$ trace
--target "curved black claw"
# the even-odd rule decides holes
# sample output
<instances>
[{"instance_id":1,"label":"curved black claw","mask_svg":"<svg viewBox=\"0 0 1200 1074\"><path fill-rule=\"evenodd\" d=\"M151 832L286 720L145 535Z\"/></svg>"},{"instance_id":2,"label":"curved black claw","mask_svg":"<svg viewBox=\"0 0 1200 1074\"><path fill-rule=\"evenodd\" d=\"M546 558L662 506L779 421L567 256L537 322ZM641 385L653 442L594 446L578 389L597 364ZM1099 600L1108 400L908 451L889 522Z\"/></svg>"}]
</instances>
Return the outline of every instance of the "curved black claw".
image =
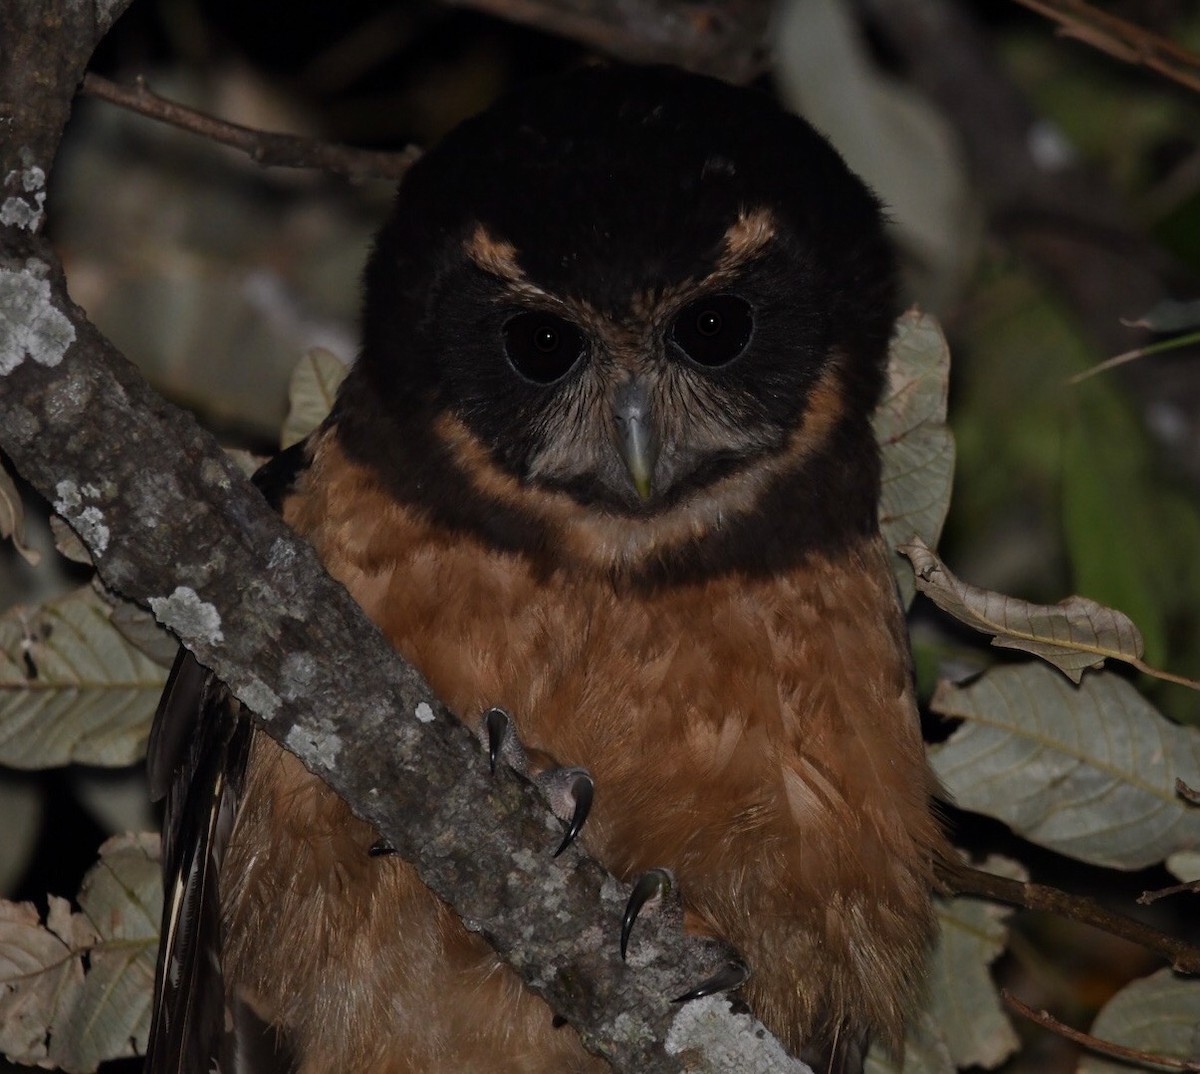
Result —
<instances>
[{"instance_id":1,"label":"curved black claw","mask_svg":"<svg viewBox=\"0 0 1200 1074\"><path fill-rule=\"evenodd\" d=\"M572 781L570 790L574 801L574 807L571 819L563 839L553 855L558 858L575 840L584 826L590 811L594 796L594 782L587 772L579 772Z\"/></svg>"},{"instance_id":2,"label":"curved black claw","mask_svg":"<svg viewBox=\"0 0 1200 1074\"><path fill-rule=\"evenodd\" d=\"M670 891L673 883L673 876L666 869L656 868L647 871L638 879L630 896L623 914L620 941L620 952L623 961L626 957L629 937L634 923L645 904L652 899L661 897Z\"/></svg>"},{"instance_id":3,"label":"curved black claw","mask_svg":"<svg viewBox=\"0 0 1200 1074\"><path fill-rule=\"evenodd\" d=\"M495 774L497 761L510 725L510 719L506 711L498 707L492 707L484 714L484 723L487 731L489 763L492 774Z\"/></svg>"},{"instance_id":4,"label":"curved black claw","mask_svg":"<svg viewBox=\"0 0 1200 1074\"><path fill-rule=\"evenodd\" d=\"M738 988L750 978L749 966L740 961L731 961L720 970L687 992L671 1001L677 1003L683 1003Z\"/></svg>"},{"instance_id":5,"label":"curved black claw","mask_svg":"<svg viewBox=\"0 0 1200 1074\"><path fill-rule=\"evenodd\" d=\"M381 838L371 845L368 849L369 856L376 857L391 855L397 853L396 848L385 840Z\"/></svg>"}]
</instances>

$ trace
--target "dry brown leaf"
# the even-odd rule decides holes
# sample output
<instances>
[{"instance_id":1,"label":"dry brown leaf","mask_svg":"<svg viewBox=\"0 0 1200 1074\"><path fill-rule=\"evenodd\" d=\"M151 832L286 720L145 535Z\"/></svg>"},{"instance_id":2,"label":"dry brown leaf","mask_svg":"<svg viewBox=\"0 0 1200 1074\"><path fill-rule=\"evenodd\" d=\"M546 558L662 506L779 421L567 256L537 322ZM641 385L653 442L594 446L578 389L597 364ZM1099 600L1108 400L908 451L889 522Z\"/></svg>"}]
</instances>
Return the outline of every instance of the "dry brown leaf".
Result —
<instances>
[{"instance_id":1,"label":"dry brown leaf","mask_svg":"<svg viewBox=\"0 0 1200 1074\"><path fill-rule=\"evenodd\" d=\"M289 411L281 436L281 448L285 449L304 438L322 422L332 407L339 386L348 371L346 363L325 348L313 347L306 352L294 371L289 386Z\"/></svg>"},{"instance_id":2,"label":"dry brown leaf","mask_svg":"<svg viewBox=\"0 0 1200 1074\"><path fill-rule=\"evenodd\" d=\"M1142 667L1143 639L1136 625L1122 613L1076 595L1054 605L1039 605L967 584L956 577L923 541L916 539L898 549L912 561L917 588L952 616L977 630L992 635L992 645L1029 652L1044 659L1079 684L1084 669L1101 667L1106 659L1117 659Z\"/></svg>"},{"instance_id":3,"label":"dry brown leaf","mask_svg":"<svg viewBox=\"0 0 1200 1074\"><path fill-rule=\"evenodd\" d=\"M918 537L935 547L948 511L954 471L954 440L946 421L950 353L940 327L933 318L912 308L899 318L889 352L887 387L872 420L881 451L882 479L879 519L882 535L891 548ZM894 569L904 605L908 607L915 593L910 570L897 558Z\"/></svg>"},{"instance_id":4,"label":"dry brown leaf","mask_svg":"<svg viewBox=\"0 0 1200 1074\"><path fill-rule=\"evenodd\" d=\"M25 541L24 512L21 497L9 473L0 464L0 538L10 537L16 549L30 565L35 566L40 562L40 552L30 547Z\"/></svg>"}]
</instances>

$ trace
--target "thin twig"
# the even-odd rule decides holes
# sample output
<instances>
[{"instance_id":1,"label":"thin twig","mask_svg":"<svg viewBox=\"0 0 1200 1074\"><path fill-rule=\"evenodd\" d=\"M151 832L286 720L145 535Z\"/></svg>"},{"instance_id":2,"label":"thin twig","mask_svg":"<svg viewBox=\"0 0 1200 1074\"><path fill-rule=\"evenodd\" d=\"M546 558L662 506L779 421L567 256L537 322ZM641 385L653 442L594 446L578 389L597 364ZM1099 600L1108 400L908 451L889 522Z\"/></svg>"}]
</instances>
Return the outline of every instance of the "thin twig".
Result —
<instances>
[{"instance_id":1,"label":"thin twig","mask_svg":"<svg viewBox=\"0 0 1200 1074\"><path fill-rule=\"evenodd\" d=\"M1182 778L1176 778L1175 785L1175 790L1178 795L1193 804L1200 804L1200 791L1190 786Z\"/></svg>"},{"instance_id":2,"label":"thin twig","mask_svg":"<svg viewBox=\"0 0 1200 1074\"><path fill-rule=\"evenodd\" d=\"M1169 886L1161 889L1144 891L1136 901L1141 905L1149 905L1162 898L1184 893L1195 893L1200 891L1200 881L1193 881Z\"/></svg>"},{"instance_id":3,"label":"thin twig","mask_svg":"<svg viewBox=\"0 0 1200 1074\"><path fill-rule=\"evenodd\" d=\"M1100 373L1141 358L1200 343L1200 332L1193 332L1129 350L1103 361L1067 379L1066 385L1076 385ZM1200 689L1200 683L1141 665L1140 661L1133 662L1138 669L1159 678Z\"/></svg>"},{"instance_id":4,"label":"thin twig","mask_svg":"<svg viewBox=\"0 0 1200 1074\"><path fill-rule=\"evenodd\" d=\"M1036 1011L1017 999L1006 989L1001 989L1001 996L1009 1007L1039 1025L1094 1052L1132 1062L1175 1070L1200 1072L1200 1063L1141 1051L1100 1039L1066 1025L1044 1010Z\"/></svg>"},{"instance_id":5,"label":"thin twig","mask_svg":"<svg viewBox=\"0 0 1200 1074\"><path fill-rule=\"evenodd\" d=\"M1178 972L1200 973L1200 947L1133 919L1109 910L1091 899L1071 894L1049 886L1015 880L956 863L941 865L939 876L953 894L978 896L1027 909L1051 913L1086 924L1151 950L1168 959Z\"/></svg>"},{"instance_id":6,"label":"thin twig","mask_svg":"<svg viewBox=\"0 0 1200 1074\"><path fill-rule=\"evenodd\" d=\"M1140 659L1127 661L1130 665L1145 674L1162 681L1186 687L1195 690L1200 690L1200 681L1152 667ZM1200 341L1200 335L1196 338ZM1179 342L1177 346L1183 346Z\"/></svg>"},{"instance_id":7,"label":"thin twig","mask_svg":"<svg viewBox=\"0 0 1200 1074\"><path fill-rule=\"evenodd\" d=\"M1063 35L1075 38L1123 62L1147 67L1188 88L1200 93L1200 56L1164 37L1119 17L1098 9L1084 0L1015 0L1020 4L1059 24Z\"/></svg>"},{"instance_id":8,"label":"thin twig","mask_svg":"<svg viewBox=\"0 0 1200 1074\"><path fill-rule=\"evenodd\" d=\"M257 130L228 122L156 95L140 76L132 87L120 85L93 73L87 73L82 84L82 92L240 150L260 165L319 169L352 179L373 178L399 180L420 154L420 150L412 145L399 152L370 151L301 136Z\"/></svg>"}]
</instances>

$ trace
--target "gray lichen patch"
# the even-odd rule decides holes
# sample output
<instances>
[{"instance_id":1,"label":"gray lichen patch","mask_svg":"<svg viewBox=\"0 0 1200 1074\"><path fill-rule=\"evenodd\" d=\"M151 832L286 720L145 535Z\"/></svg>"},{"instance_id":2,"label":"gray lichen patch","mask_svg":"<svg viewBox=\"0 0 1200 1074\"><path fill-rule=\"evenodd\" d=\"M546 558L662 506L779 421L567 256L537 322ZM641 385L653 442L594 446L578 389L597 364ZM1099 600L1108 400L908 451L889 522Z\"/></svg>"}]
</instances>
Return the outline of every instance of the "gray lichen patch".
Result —
<instances>
[{"instance_id":1,"label":"gray lichen patch","mask_svg":"<svg viewBox=\"0 0 1200 1074\"><path fill-rule=\"evenodd\" d=\"M636 1047L643 1047L653 1042L653 1035L642 1021L633 1017L628 1012L622 1012L615 1020L613 1024L614 1035L627 1044Z\"/></svg>"},{"instance_id":2,"label":"gray lichen patch","mask_svg":"<svg viewBox=\"0 0 1200 1074\"><path fill-rule=\"evenodd\" d=\"M46 175L44 170L36 164L34 154L27 148L22 148L20 155L24 167L18 171L12 171L6 176L4 185L8 190L18 189L24 193L7 197L0 206L0 225L16 227L33 231L40 227L44 217Z\"/></svg>"},{"instance_id":3,"label":"gray lichen patch","mask_svg":"<svg viewBox=\"0 0 1200 1074\"><path fill-rule=\"evenodd\" d=\"M253 677L237 691L238 696L243 703L265 720L271 720L276 716L281 706L280 698L269 686L257 677Z\"/></svg>"},{"instance_id":4,"label":"gray lichen patch","mask_svg":"<svg viewBox=\"0 0 1200 1074\"><path fill-rule=\"evenodd\" d=\"M761 1063L754 1068L762 1074L813 1074L810 1067L789 1055L778 1041L771 1037L760 1023L746 1015L731 1014L729 999L719 996L711 996L683 1004L673 1019L664 1044L666 1051L672 1055L695 1052L705 1055L709 1061L703 1067L705 1071L739 1074L744 1069L745 1051L738 1039L743 1033L752 1034L758 1039L757 1056ZM736 1032L730 1033L731 1020Z\"/></svg>"},{"instance_id":5,"label":"gray lichen patch","mask_svg":"<svg viewBox=\"0 0 1200 1074\"><path fill-rule=\"evenodd\" d=\"M194 589L179 585L169 597L151 597L148 602L156 617L165 625L186 640L196 639L209 644L216 644L224 640L219 612L212 604L201 600Z\"/></svg>"},{"instance_id":6,"label":"gray lichen patch","mask_svg":"<svg viewBox=\"0 0 1200 1074\"><path fill-rule=\"evenodd\" d=\"M50 283L45 277L49 267L37 258L30 258L21 269L0 268L0 375L7 375L28 359L48 367L57 366L75 339L75 329L67 317L52 304Z\"/></svg>"},{"instance_id":7,"label":"gray lichen patch","mask_svg":"<svg viewBox=\"0 0 1200 1074\"><path fill-rule=\"evenodd\" d=\"M282 693L285 700L292 701L309 693L317 672L316 664L308 653L293 653L286 656L281 667Z\"/></svg>"},{"instance_id":8,"label":"gray lichen patch","mask_svg":"<svg viewBox=\"0 0 1200 1074\"><path fill-rule=\"evenodd\" d=\"M89 505L86 501L100 496L100 491L95 485L86 484L81 488L68 479L57 482L54 508L70 525L95 555L102 555L108 548L110 533L102 510L93 504Z\"/></svg>"},{"instance_id":9,"label":"gray lichen patch","mask_svg":"<svg viewBox=\"0 0 1200 1074\"><path fill-rule=\"evenodd\" d=\"M39 191L33 195L33 205L25 198L18 196L9 196L0 206L0 225L16 227L32 231L39 227L44 216L45 191Z\"/></svg>"},{"instance_id":10,"label":"gray lichen patch","mask_svg":"<svg viewBox=\"0 0 1200 1074\"><path fill-rule=\"evenodd\" d=\"M332 732L311 733L299 727L291 729L285 738L284 745L290 750L298 754L309 764L328 769L333 768L341 751L342 743L340 737Z\"/></svg>"}]
</instances>

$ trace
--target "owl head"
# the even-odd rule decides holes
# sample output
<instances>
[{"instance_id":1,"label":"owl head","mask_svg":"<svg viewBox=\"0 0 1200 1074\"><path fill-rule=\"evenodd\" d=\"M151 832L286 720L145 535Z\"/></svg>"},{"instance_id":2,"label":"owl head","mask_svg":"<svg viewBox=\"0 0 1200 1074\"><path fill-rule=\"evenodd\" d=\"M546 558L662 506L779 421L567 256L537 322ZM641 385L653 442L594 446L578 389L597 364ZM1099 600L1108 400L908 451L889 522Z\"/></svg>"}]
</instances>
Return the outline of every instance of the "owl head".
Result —
<instances>
[{"instance_id":1,"label":"owl head","mask_svg":"<svg viewBox=\"0 0 1200 1074\"><path fill-rule=\"evenodd\" d=\"M400 498L423 507L441 524L469 530L495 546L583 560L617 572L659 574L691 565L756 567L875 528L879 463L868 420L879 395L894 311L894 268L877 201L821 135L763 94L669 68L592 67L524 87L453 131L404 178L366 270L362 352L333 417L350 454L374 467Z\"/></svg>"}]
</instances>

